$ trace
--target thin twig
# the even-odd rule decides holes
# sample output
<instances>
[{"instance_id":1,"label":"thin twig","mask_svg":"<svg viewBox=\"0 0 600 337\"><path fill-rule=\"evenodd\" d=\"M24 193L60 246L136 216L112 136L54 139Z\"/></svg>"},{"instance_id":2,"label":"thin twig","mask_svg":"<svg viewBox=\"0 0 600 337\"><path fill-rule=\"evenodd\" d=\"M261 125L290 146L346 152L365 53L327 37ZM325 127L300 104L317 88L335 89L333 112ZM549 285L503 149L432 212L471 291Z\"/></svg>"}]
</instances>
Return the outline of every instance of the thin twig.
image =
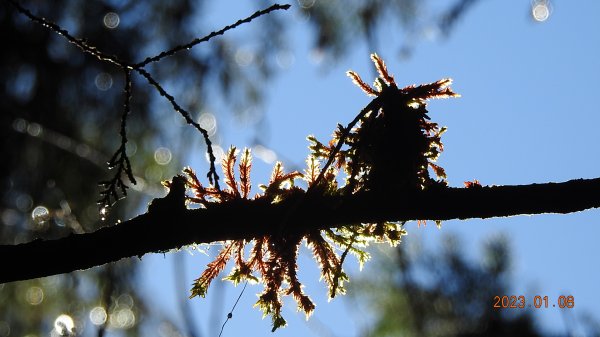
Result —
<instances>
[{"instance_id":1,"label":"thin twig","mask_svg":"<svg viewBox=\"0 0 600 337\"><path fill-rule=\"evenodd\" d=\"M376 112L381 106L381 98L379 96L374 99L364 108L357 115L344 129L333 151L331 151L326 163L313 183L309 185L304 197L297 200L289 210L288 212L284 214L277 232L277 235L282 236L286 228L286 226L291 218L297 211L315 192L318 185L333 162L337 154L341 149L344 144L347 137L356 124L370 111Z\"/></svg>"},{"instance_id":2,"label":"thin twig","mask_svg":"<svg viewBox=\"0 0 600 337\"><path fill-rule=\"evenodd\" d=\"M346 248L341 256L337 270L335 272L332 284L333 284L332 288L331 289L329 297L334 298L337 290L338 288L339 278L343 272L343 265L347 256L347 255L352 248L352 246L355 242L359 234L358 232L355 232L351 238L350 242L348 243Z\"/></svg>"},{"instance_id":3,"label":"thin twig","mask_svg":"<svg viewBox=\"0 0 600 337\"><path fill-rule=\"evenodd\" d=\"M276 10L286 10L290 8L290 5L283 5L275 4L266 9L257 11L247 18L239 20L233 24L226 26L220 30L211 33L201 38L197 38L186 44L177 46L167 51L164 51L153 57L148 57L143 61L134 65L134 67L143 67L153 62L156 62L166 57L171 56L178 52L191 49L191 48L200 43L205 42L218 35L222 35L229 30L233 29L245 23L248 23L254 19Z\"/></svg>"},{"instance_id":4,"label":"thin twig","mask_svg":"<svg viewBox=\"0 0 600 337\"><path fill-rule=\"evenodd\" d=\"M306 193L307 195L316 187L327 171L344 144L347 137L350 133L352 129L368 112L372 111L375 113L379 109L381 105L381 100L379 96L370 102L366 107L362 109L352 121L344 128L342 133L333 151L331 151L327 161L325 165L314 182L308 188Z\"/></svg>"},{"instance_id":5,"label":"thin twig","mask_svg":"<svg viewBox=\"0 0 600 337\"><path fill-rule=\"evenodd\" d=\"M380 95L374 99L365 107L354 118L344 129L334 149L330 152L325 165L313 183L309 185L303 198L297 200L284 215L278 228L277 235L281 236L285 231L288 223L293 215L295 215L299 208L317 191L317 187L327 171L335 159L335 157L340 151L344 145L346 139L356 124L370 111L376 112L381 106L381 102Z\"/></svg>"},{"instance_id":6,"label":"thin twig","mask_svg":"<svg viewBox=\"0 0 600 337\"><path fill-rule=\"evenodd\" d=\"M174 97L165 91L165 90L145 69L136 67L135 70L148 80L150 84L155 87L158 92L170 102L174 110L180 114L185 120L189 124L202 133L206 144L210 162L210 169L207 176L211 184L213 184L218 191L220 189L218 183L219 177L216 171L215 164L216 159L213 152L212 143L209 137L208 131L201 127L197 122L192 119L191 114L177 103Z\"/></svg>"},{"instance_id":7,"label":"thin twig","mask_svg":"<svg viewBox=\"0 0 600 337\"><path fill-rule=\"evenodd\" d=\"M130 112L131 86L131 71L134 70L143 75L154 88L170 102L174 109L183 116L186 122L202 133L206 145L210 163L210 168L207 176L210 182L216 189L220 189L218 183L219 177L216 171L215 164L216 159L213 152L212 143L209 138L208 132L192 119L191 115L177 103L174 97L166 92L162 86L144 68L145 66L181 51L189 49L216 36L221 35L261 16L277 10L288 10L291 5L282 5L276 4L256 12L250 16L209 34L202 38L197 38L186 44L180 45L152 57L148 57L142 62L134 64L124 61L115 56L102 52L96 47L87 43L85 39L76 38L59 25L41 17L37 16L14 0L6 0L16 8L18 12L24 15L32 21L41 25L62 36L68 41L76 46L84 52L92 55L101 61L116 65L125 72L125 103L120 127L121 145L109 162L109 168L117 167L117 171L111 180L99 183L105 188L101 193L102 198L99 202L101 207L110 206L120 198L117 189L121 190L122 196L126 196L127 187L121 177L124 170L131 183L136 184L131 167L130 161L126 153L126 123L127 117Z\"/></svg>"},{"instance_id":8,"label":"thin twig","mask_svg":"<svg viewBox=\"0 0 600 337\"><path fill-rule=\"evenodd\" d=\"M125 78L125 86L124 90L125 94L124 110L122 115L120 131L123 155L126 164L125 171L129 179L133 184L137 184L133 174L128 156L126 154L126 143L128 142L126 130L127 122L127 117L131 112L131 108L130 103L132 95L132 87L131 72L128 68L124 68Z\"/></svg>"},{"instance_id":9,"label":"thin twig","mask_svg":"<svg viewBox=\"0 0 600 337\"><path fill-rule=\"evenodd\" d=\"M246 281L243 288L233 306L231 310L228 314L226 319L223 324L221 330L219 334L219 337L222 335L224 328L230 318L231 319L233 316L233 312L238 303L246 288L248 284L248 281Z\"/></svg>"},{"instance_id":10,"label":"thin twig","mask_svg":"<svg viewBox=\"0 0 600 337\"><path fill-rule=\"evenodd\" d=\"M381 105L380 100L381 102L380 96L374 99L364 108L357 115L344 129L333 151L332 150L325 165L313 183L309 185L304 198L298 199L290 209L284 216L278 230L278 235L282 235L290 218L304 202L306 202L314 192L327 171L344 144L347 137L350 133L353 127L369 112L378 110Z\"/></svg>"},{"instance_id":11,"label":"thin twig","mask_svg":"<svg viewBox=\"0 0 600 337\"><path fill-rule=\"evenodd\" d=\"M133 174L130 162L126 152L126 143L128 142L126 128L127 117L130 113L130 102L132 94L131 87L132 87L131 74L131 70L127 68L123 68L125 76L124 98L124 106L122 114L120 127L121 145L108 162L109 169L118 167L113 179L99 183L106 189L100 192L102 198L97 202L102 208L110 206L120 199L116 189L119 187L123 198L127 195L126 189L129 187L123 181L121 177L124 171L132 185L137 183Z\"/></svg>"}]
</instances>

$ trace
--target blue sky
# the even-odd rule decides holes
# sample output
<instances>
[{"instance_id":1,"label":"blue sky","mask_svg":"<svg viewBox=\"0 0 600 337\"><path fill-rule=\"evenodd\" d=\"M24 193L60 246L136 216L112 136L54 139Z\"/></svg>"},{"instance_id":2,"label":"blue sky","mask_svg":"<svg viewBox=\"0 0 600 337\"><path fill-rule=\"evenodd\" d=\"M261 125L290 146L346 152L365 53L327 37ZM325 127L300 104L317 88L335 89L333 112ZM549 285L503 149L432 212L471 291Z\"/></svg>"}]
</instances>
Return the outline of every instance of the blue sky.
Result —
<instances>
[{"instance_id":1,"label":"blue sky","mask_svg":"<svg viewBox=\"0 0 600 337\"><path fill-rule=\"evenodd\" d=\"M600 164L597 132L600 124L600 110L595 99L600 91L600 23L597 19L600 3L591 0L574 3L553 1L550 19L542 23L534 22L529 15L530 1L496 1L479 1L458 23L449 38L431 36L418 41L410 58L400 58L398 51L406 36L395 24L383 24L379 37L381 49L376 51L384 59L399 85L431 82L444 77L454 78L453 89L463 96L457 99L434 101L428 106L432 120L449 128L443 139L445 149L438 163L447 170L449 185L461 186L463 181L477 179L483 184L521 184L565 181L570 179L598 177ZM447 233L455 233L461 238L468 256L478 260L484 241L500 233L507 235L514 255L512 293L503 295L548 296L553 300L561 294L572 294L575 299L574 315L600 312L600 275L597 258L600 254L600 210L590 210L569 215L541 215L482 220L446 221L440 231L432 225L417 228L416 223L408 224L409 235L404 241L419 240L432 247L439 245ZM367 47L358 41L348 56L333 65L315 61L307 25L297 18L297 7L287 12L273 14L288 16L293 40L289 41L293 61L289 67L281 69L276 79L269 83L263 112L269 128L262 141L277 154L300 166L308 153L306 137L309 133L326 141L337 123L347 124L370 100L344 75L348 69L356 70L368 83L375 78ZM318 305L308 324L290 300L284 312L290 326L277 332L277 336L355 336L369 324L369 313L346 296L326 302L325 285L319 281L314 263L304 253L301 276L307 292ZM176 322L181 322L174 298L188 295L175 293L172 277L174 254L145 256L142 262L144 287L148 299ZM260 286L248 286L222 336L270 335L270 318L261 319L261 313L253 305ZM205 337L212 316L219 319L211 324L219 327L242 289L225 284L221 291L212 287L207 298L190 300L193 314ZM253 125L241 125L225 114L216 115L223 149L234 143L239 148L253 145ZM547 330L564 333L568 330L560 309L537 309L531 313ZM199 253L192 255L184 251L187 273L187 286L201 273L209 258ZM242 8L223 16L214 15L214 29L251 12ZM255 159L254 183L265 182L272 166ZM189 164L199 171L208 169L204 158L189 158ZM233 2L226 1L209 9L219 13ZM358 274L355 262L350 260L346 267ZM213 314L215 301L221 303L222 312ZM240 34L250 27L242 27L230 35ZM366 267L367 274L376 275L377 271Z\"/></svg>"}]
</instances>

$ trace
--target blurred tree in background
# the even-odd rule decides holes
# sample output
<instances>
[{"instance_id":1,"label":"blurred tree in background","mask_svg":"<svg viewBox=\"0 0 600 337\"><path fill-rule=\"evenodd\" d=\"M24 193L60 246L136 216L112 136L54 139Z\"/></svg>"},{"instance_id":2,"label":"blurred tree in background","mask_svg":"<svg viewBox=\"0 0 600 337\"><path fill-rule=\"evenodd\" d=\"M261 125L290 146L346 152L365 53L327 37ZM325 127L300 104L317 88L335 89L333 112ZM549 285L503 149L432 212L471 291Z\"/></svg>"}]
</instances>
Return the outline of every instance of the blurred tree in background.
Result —
<instances>
[{"instance_id":1,"label":"blurred tree in background","mask_svg":"<svg viewBox=\"0 0 600 337\"><path fill-rule=\"evenodd\" d=\"M160 180L179 170L178 158L171 158L176 149L191 138L201 140L183 125L144 81L134 81L131 118L128 127L128 150L138 182L124 203L111 210L109 218L102 222L96 202L99 198L98 182L108 178L106 163L119 144L118 132L123 101L123 77L118 68L101 62L71 45L61 36L29 20L4 0L0 7L0 29L5 46L0 54L0 116L2 157L0 179L2 198L0 202L0 244L17 244L39 238L57 238L73 233L90 232L131 215L144 194L154 195L162 190ZM96 307L97 324L101 332L107 326L118 328L135 328L144 311L143 301L137 297L135 289L135 260L128 261L87 271L37 280L0 285L0 336L36 334L45 335L52 330L54 321L64 310L79 322L85 322L87 313ZM104 52L134 62L213 30L197 24L206 13L204 1L179 1L175 3L159 1L65 1L29 1L22 4L36 14L65 27L73 35L84 38ZM207 98L217 93L232 98L232 105L253 105L259 102L258 89L251 84L268 76L273 63L263 62L255 67L241 69L234 61L235 53L227 39L218 39L195 53L171 57L160 65L148 69L198 118L208 107ZM268 17L258 23L263 31L277 36L281 22L275 17ZM278 49L277 39L262 39L256 35L255 42L262 53ZM167 154L154 152L163 144L168 144ZM127 329L129 334L136 335L138 329Z\"/></svg>"},{"instance_id":2,"label":"blurred tree in background","mask_svg":"<svg viewBox=\"0 0 600 337\"><path fill-rule=\"evenodd\" d=\"M547 336L532 315L532 309L493 309L494 296L511 296L514 292L510 277L511 265L511 255L508 237L498 236L484 243L480 260L473 261L467 258L461 247L464 247L457 236L446 235L443 246L434 251L425 249L419 241L413 241L408 244L402 244L393 249L385 249L386 254L379 254L371 268L376 268L377 277L363 278L350 285L355 290L350 293L362 305L366 305L366 310L374 315L376 323L363 335L372 337L395 336L458 336L464 337L487 336ZM579 323L590 337L600 335L597 324L584 315ZM571 335L568 331L565 336Z\"/></svg>"},{"instance_id":3,"label":"blurred tree in background","mask_svg":"<svg viewBox=\"0 0 600 337\"><path fill-rule=\"evenodd\" d=\"M20 15L8 1L2 1L0 8L0 30L4 46L0 55L0 144L3 160L0 166L0 244L17 244L39 238L58 238L73 233L89 232L131 216L146 194L154 196L161 191L159 180L175 175L179 168L190 139L201 140L144 81L134 78L132 110L128 125L128 151L138 183L131 189L126 202L117 204L105 221L101 220L96 203L99 197L96 183L110 176L105 164L119 144L118 132L123 101L123 78L119 69L83 53L60 36ZM82 325L91 320L100 337L108 327L122 330L129 336L139 335L141 319L148 319L143 300L135 293L136 262L130 259L91 270L41 279L0 285L0 336L41 335L59 331L54 320L63 313L74 317L77 330L93 329ZM219 37L187 53L177 54L147 68L197 120L214 116L207 114L216 99L228 102L231 112L239 113L252 106L260 106L264 85L277 71L276 54L287 50L286 15L267 15L249 26L243 36ZM93 1L58 0L50 2L30 0L21 3L35 14L59 24L75 36L83 38L106 53L134 62L220 28L204 25L205 19L211 15L210 3L204 0L168 2L156 0L143 2L103 0ZM476 0L458 0L439 11L430 11L427 2L413 0L344 2L299 0L297 6L311 28L315 53L326 56L326 61L334 61L344 56L360 36L372 51L377 49L378 39L383 30L402 28L407 36L405 45L398 46L399 54L408 55L426 27L433 27L445 34ZM257 1L255 10L268 6L267 1ZM244 53L242 46L251 46L251 57ZM449 295L439 297L447 301Z\"/></svg>"},{"instance_id":4,"label":"blurred tree in background","mask_svg":"<svg viewBox=\"0 0 600 337\"><path fill-rule=\"evenodd\" d=\"M534 329L531 315L524 314L510 319L506 317L506 311L492 310L492 300L495 295L508 294L509 288L508 272L510 263L508 247L505 238L489 242L485 247L481 264L469 262L459 249L458 238L448 237L441 252L426 252L416 245L412 245L413 250L406 249L408 245L401 245L386 257L382 256L379 276L376 280L372 279L361 281L354 286L362 288L362 294L368 298L376 313L376 322L369 336L478 336L501 335L540 336Z\"/></svg>"}]
</instances>

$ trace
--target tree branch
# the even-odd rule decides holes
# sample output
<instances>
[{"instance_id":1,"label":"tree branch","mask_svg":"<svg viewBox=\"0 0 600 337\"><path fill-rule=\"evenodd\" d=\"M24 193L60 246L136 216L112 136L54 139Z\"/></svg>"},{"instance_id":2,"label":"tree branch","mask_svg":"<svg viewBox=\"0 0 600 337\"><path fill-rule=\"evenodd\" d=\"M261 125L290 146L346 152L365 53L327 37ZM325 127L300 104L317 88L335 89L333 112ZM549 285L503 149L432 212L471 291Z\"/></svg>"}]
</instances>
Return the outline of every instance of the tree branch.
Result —
<instances>
[{"instance_id":1,"label":"tree branch","mask_svg":"<svg viewBox=\"0 0 600 337\"><path fill-rule=\"evenodd\" d=\"M184 210L169 212L149 212L117 225L103 228L93 233L75 234L56 240L36 240L24 244L0 246L0 256L3 261L0 276L0 283L41 277L89 268L133 256L140 256L152 252L163 252L189 244L238 239L250 239L279 231L282 219L287 218L285 231L302 233L312 230L340 226L345 224L424 219L442 220L512 216L522 214L569 213L600 207L600 178L572 180L568 182L524 185L465 188L432 188L428 190L382 197L368 192L344 197L328 197L300 194L276 204L270 204L264 201L239 200L215 205L207 209Z\"/></svg>"}]
</instances>

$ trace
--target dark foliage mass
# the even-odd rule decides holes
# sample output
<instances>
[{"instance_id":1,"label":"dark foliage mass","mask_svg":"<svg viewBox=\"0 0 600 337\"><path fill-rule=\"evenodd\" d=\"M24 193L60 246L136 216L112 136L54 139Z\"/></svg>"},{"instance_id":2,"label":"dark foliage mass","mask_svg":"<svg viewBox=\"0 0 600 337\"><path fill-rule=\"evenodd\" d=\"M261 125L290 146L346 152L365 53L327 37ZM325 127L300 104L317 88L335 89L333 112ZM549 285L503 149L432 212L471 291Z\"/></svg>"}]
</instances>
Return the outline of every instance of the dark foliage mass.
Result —
<instances>
[{"instance_id":1,"label":"dark foliage mass","mask_svg":"<svg viewBox=\"0 0 600 337\"><path fill-rule=\"evenodd\" d=\"M224 39L206 46L200 54L173 55L156 67L156 59L145 60L148 56L192 40L214 29L193 24L193 17L203 12L203 1L188 1L172 4L156 1L139 4L132 2L95 2L61 1L51 3L2 1L0 8L0 28L5 46L0 54L0 98L1 152L4 159L0 165L0 184L3 192L0 202L0 244L11 244L27 242L40 237L48 239L63 237L68 234L90 232L126 216L126 206L134 208L145 193L153 195L160 189L159 180L172 169L157 164L152 158L158 139L168 137L171 149L182 145L182 139L172 138L172 133L192 136L191 131L172 121L171 115L163 112L152 85L147 84L144 77L150 76L173 89L173 93L190 113L189 120L197 120L199 112L208 107L206 98L216 92L206 89L218 83L220 93L238 98L232 101L236 106L258 104L257 88L249 85L248 77L265 78L274 62L265 62L253 70L241 71L233 61L235 51L227 47L230 42ZM9 322L13 334L41 331L56 317L42 317L52 309L78 302L82 310L88 303L100 303L109 313L118 311L114 301L121 295L136 297L133 283L134 260L117 266L98 269L85 274L55 277L52 281L34 281L3 285L0 289L0 320ZM133 194L129 192L128 205L116 205L109 213L100 213L96 202L99 198L98 182L106 181L103 204L111 204L129 186L127 176L138 183ZM122 66L140 61L145 66L137 77ZM75 290L86 285L96 289L85 299ZM27 300L27 292L45 295L39 303ZM279 21L274 18L259 24L266 30ZM143 310L143 303L136 298L136 310ZM115 170L107 173L107 161ZM74 310L68 313L76 316L84 313ZM61 300L49 293L60 294ZM192 72L194 76L178 76Z\"/></svg>"}]
</instances>

